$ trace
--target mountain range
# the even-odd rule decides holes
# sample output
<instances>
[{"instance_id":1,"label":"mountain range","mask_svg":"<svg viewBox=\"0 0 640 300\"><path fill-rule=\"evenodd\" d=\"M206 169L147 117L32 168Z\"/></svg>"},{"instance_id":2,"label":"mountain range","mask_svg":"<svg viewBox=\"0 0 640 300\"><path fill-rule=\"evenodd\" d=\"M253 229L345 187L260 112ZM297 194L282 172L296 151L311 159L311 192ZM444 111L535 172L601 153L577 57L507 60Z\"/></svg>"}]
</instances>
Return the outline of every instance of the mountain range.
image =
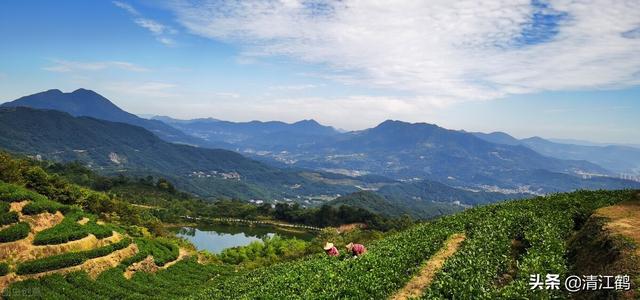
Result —
<instances>
[{"instance_id":1,"label":"mountain range","mask_svg":"<svg viewBox=\"0 0 640 300\"><path fill-rule=\"evenodd\" d=\"M343 133L313 121L303 121L291 124L279 122L257 122L236 123L214 119L178 120L165 117L154 117L178 129L226 149L233 150L280 167L289 166L344 173L348 175L377 174L404 181L421 180L425 179L475 190L504 191L515 193L525 192L537 194L579 188L582 184L586 187L602 186L591 182L574 183L575 176L597 176L612 175L612 171L585 160L562 159L548 155L543 155L524 145L505 142L488 141L471 133L449 130L432 124L420 123L413 124L399 121L386 121L373 128ZM565 184L558 185L557 179L548 184L539 178L542 169L551 173L553 177L566 176ZM304 123L305 130L299 128Z\"/></svg>"},{"instance_id":2,"label":"mountain range","mask_svg":"<svg viewBox=\"0 0 640 300\"><path fill-rule=\"evenodd\" d=\"M259 121L243 122L232 122L209 118L205 119L179 120L164 116L156 116L151 119L161 121L191 135L202 139L213 145L235 150L241 147L247 150L251 148L266 151L280 151L294 148L311 146L326 138L337 136L340 132L329 126L324 126L313 120L303 120L291 124L278 121L263 122Z\"/></svg>"},{"instance_id":3,"label":"mountain range","mask_svg":"<svg viewBox=\"0 0 640 300\"><path fill-rule=\"evenodd\" d=\"M541 154L552 157L563 159L576 159L589 161L599 165L615 173L624 173L640 175L640 149L632 146L616 145L584 145L560 143L538 137L534 137L522 139L517 139L503 132L494 132L492 133L472 133L476 136L490 142L508 145L523 145Z\"/></svg>"},{"instance_id":4,"label":"mountain range","mask_svg":"<svg viewBox=\"0 0 640 300\"><path fill-rule=\"evenodd\" d=\"M80 161L95 169L107 174L115 174L123 172L145 175L151 174L164 176L177 181L178 186L206 197L216 198L223 197L243 199L255 198L260 199L280 199L305 195L315 195L343 193L358 190L352 186L321 182L322 176L316 173L317 179L303 175L293 170L282 170L245 157L232 151L217 149L211 149L171 143L162 140L146 129L128 124L95 119L90 117L74 117L66 113L52 110L40 110L23 107L0 108L0 147L12 152L31 155L40 159L59 161Z\"/></svg>"},{"instance_id":5,"label":"mountain range","mask_svg":"<svg viewBox=\"0 0 640 300\"><path fill-rule=\"evenodd\" d=\"M402 187L418 183L404 183L378 176L351 177L338 174L288 168L280 169L245 157L232 151L217 149L211 149L171 143L162 140L146 129L128 124L101 120L90 117L74 117L65 112L18 107L0 107L0 148L16 153L28 155L37 159L56 161L78 161L103 174L112 175L124 173L134 176L156 176L168 178L180 188L210 199L230 198L235 199L265 199L300 202L306 205L321 204L334 197L364 189L381 191L389 205L416 217L430 217L456 211L462 208L458 199L463 199L464 203L485 203L510 197L502 194L464 191L442 185L427 189L413 195L412 190ZM420 205L405 203L404 198L424 199ZM387 192L387 187L392 191L399 189L404 192Z\"/></svg>"},{"instance_id":6,"label":"mountain range","mask_svg":"<svg viewBox=\"0 0 640 300\"><path fill-rule=\"evenodd\" d=\"M582 189L598 189L640 187L640 183L608 177L614 172L582 157L565 156L561 151L535 149L531 140L518 140L504 133L484 134L450 130L431 124L388 120L373 128L357 131L343 132L311 120L289 123L274 121L229 122L211 118L188 120L180 120L167 117L140 118L121 109L107 99L92 91L80 89L70 93L52 90L28 96L3 104L0 110L0 148L47 160L64 161L78 160L100 172L110 174L156 175L166 177L175 182L178 187L207 198L269 199L315 205L337 197L336 202L362 203L361 199L370 199L372 207L384 207L380 199L411 215L429 217L479 204L546 193Z\"/></svg>"},{"instance_id":7,"label":"mountain range","mask_svg":"<svg viewBox=\"0 0 640 300\"><path fill-rule=\"evenodd\" d=\"M101 95L93 91L84 89L78 89L69 93L64 93L56 88L46 91L22 97L13 101L3 103L0 107L28 107L42 109L56 110L66 112L73 116L85 116L108 121L125 123L142 127L152 132L161 138L167 141L177 143L181 143L202 146L204 142L160 121L141 118L133 114L126 112Z\"/></svg>"}]
</instances>

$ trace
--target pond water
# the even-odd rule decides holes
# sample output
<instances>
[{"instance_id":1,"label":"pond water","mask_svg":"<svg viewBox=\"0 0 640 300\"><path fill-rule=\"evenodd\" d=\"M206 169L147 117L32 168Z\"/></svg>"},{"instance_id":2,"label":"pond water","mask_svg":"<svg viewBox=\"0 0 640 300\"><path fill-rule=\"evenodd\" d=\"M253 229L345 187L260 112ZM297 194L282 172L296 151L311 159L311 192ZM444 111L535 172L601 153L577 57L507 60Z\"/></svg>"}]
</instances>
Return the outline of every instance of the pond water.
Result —
<instances>
[{"instance_id":1,"label":"pond water","mask_svg":"<svg viewBox=\"0 0 640 300\"><path fill-rule=\"evenodd\" d=\"M314 235L308 232L295 232L286 230L282 230L275 227L267 226L220 225L209 225L198 227L183 227L178 230L177 236L185 238L195 245L198 250L207 250L213 253L219 253L225 249L234 247L247 245L254 241L260 241L266 237L271 237L277 234L282 237L302 239L307 241L312 239Z\"/></svg>"}]
</instances>

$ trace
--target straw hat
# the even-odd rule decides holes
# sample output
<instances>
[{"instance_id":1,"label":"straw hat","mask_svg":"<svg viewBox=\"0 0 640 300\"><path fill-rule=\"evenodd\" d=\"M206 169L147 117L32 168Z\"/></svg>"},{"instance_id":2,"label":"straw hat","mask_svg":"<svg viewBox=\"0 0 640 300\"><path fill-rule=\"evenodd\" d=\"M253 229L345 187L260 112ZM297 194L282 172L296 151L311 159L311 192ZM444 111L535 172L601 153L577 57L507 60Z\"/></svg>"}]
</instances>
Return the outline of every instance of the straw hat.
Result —
<instances>
[{"instance_id":1,"label":"straw hat","mask_svg":"<svg viewBox=\"0 0 640 300\"><path fill-rule=\"evenodd\" d=\"M354 244L352 243L350 243L346 245L346 247L349 251L350 250L352 249Z\"/></svg>"},{"instance_id":2,"label":"straw hat","mask_svg":"<svg viewBox=\"0 0 640 300\"><path fill-rule=\"evenodd\" d=\"M334 247L334 244L329 242L328 242L324 245L323 249L325 250L329 250Z\"/></svg>"}]
</instances>

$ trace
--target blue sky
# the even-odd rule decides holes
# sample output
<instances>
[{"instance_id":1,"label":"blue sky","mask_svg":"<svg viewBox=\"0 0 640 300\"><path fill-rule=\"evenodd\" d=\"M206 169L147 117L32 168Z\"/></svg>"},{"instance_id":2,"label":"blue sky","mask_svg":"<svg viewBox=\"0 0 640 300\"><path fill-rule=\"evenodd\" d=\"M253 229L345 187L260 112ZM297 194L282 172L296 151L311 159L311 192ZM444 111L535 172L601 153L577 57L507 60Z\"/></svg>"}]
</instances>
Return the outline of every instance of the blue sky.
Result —
<instances>
[{"instance_id":1,"label":"blue sky","mask_svg":"<svg viewBox=\"0 0 640 300\"><path fill-rule=\"evenodd\" d=\"M377 3L282 0L244 2L226 1L3 1L0 13L0 102L52 88L71 91L81 87L96 90L130 113L167 115L180 118L209 117L231 120L274 120L293 121L312 118L329 125L347 129L363 129L388 119L435 123L448 128L475 131L504 131L519 137L538 136L640 144L640 8L640 4L612 0L608 2L579 1L561 2L491 0L479 5L477 1L394 1L394 5L381 6Z\"/></svg>"}]
</instances>

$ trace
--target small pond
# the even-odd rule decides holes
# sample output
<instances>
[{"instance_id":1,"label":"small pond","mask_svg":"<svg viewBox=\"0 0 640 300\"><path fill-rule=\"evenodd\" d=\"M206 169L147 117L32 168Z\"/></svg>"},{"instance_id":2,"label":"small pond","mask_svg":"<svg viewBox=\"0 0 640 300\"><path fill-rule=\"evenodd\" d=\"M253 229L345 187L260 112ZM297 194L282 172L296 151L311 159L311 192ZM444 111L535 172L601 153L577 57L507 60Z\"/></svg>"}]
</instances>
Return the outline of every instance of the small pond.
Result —
<instances>
[{"instance_id":1,"label":"small pond","mask_svg":"<svg viewBox=\"0 0 640 300\"><path fill-rule=\"evenodd\" d=\"M195 227L183 227L177 230L177 236L185 238L195 245L198 250L206 250L216 254L227 248L247 245L254 241L260 241L266 237L271 237L277 234L282 237L306 240L311 240L315 234L308 232L302 232L285 230L270 226L256 226L234 225L216 225L218 224Z\"/></svg>"}]
</instances>

